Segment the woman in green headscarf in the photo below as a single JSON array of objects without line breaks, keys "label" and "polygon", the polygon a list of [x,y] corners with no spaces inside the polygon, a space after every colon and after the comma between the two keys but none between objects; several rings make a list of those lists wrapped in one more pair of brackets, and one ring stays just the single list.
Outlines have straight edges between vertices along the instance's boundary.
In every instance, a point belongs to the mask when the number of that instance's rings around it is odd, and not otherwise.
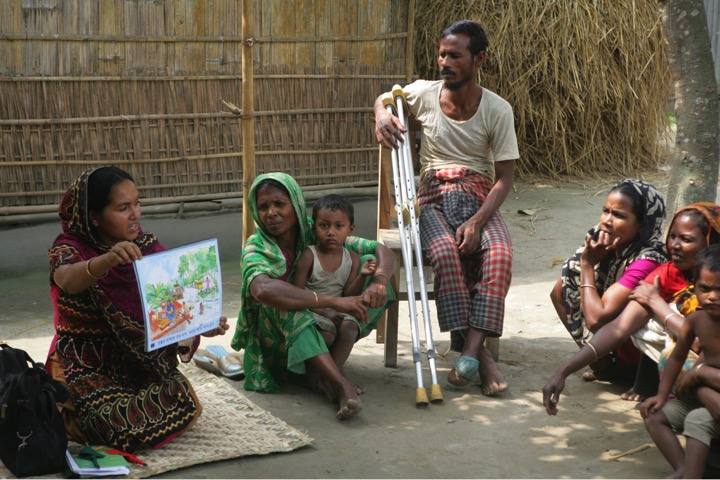
[{"label": "woman in green headscarf", "polygon": [[307,216],[305,200],[299,185],[290,175],[275,172],[258,176],[251,187],[246,204],[258,228],[257,232],[248,238],[242,254],[242,304],[232,345],[235,350],[244,349],[245,390],[274,392],[279,390],[275,377],[288,371],[299,374],[307,374],[312,385],[341,404],[336,416],[341,420],[354,415],[363,407],[355,387],[336,366],[321,335],[314,326],[315,320],[310,308],[330,308],[367,322],[377,322],[383,310],[395,298],[387,282],[394,269],[395,257],[389,249],[380,243],[355,237],[348,237],[346,247],[360,255],[371,253],[377,257],[377,270],[361,296],[351,297],[332,297],[296,287],[287,281],[293,275],[295,262],[305,247],[315,242],[312,230],[312,220]]}]

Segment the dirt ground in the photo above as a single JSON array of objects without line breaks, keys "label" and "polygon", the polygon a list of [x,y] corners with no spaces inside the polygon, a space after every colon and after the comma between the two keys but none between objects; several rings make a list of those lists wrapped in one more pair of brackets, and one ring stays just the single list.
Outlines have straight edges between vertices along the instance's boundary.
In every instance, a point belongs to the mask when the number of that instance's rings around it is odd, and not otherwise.
[{"label": "dirt ground", "polygon": [[[541,402],[541,387],[557,364],[577,349],[556,316],[547,295],[560,273],[560,264],[580,243],[586,230],[597,221],[607,189],[618,179],[561,185],[519,183],[501,209],[512,232],[515,254],[512,285],[507,302],[505,332],[500,342],[500,367],[509,380],[510,390],[496,397],[483,397],[477,385],[455,390],[445,379],[458,354],[449,351],[449,335],[435,330],[439,381],[443,388],[444,403],[423,408],[415,407],[415,372],[412,361],[407,305],[400,310],[400,335],[398,368],[384,368],[382,346],[375,343],[374,336],[357,343],[346,370],[368,388],[362,412],[347,422],[336,421],[333,407],[318,395],[296,385],[285,385],[281,394],[246,393],[253,402],[316,439],[313,445],[290,453],[236,459],[169,472],[166,478],[659,478],[671,471],[644,429],[636,404],[618,399],[626,386],[584,382],[577,373],[569,378],[556,417],[547,416]],[[0,229],[0,306],[0,338],[29,351],[36,360],[43,360],[52,331],[52,312],[48,297],[45,252],[59,229],[57,223]],[[188,218],[145,218],[143,228],[156,233],[169,247],[217,235],[222,262],[225,312],[233,324],[238,311],[240,212]],[[374,237],[375,199],[354,199],[358,214],[356,231],[364,236]],[[203,344],[215,343],[230,344],[228,336],[218,339],[203,339]],[[663,192],[668,185],[656,178],[655,183]],[[430,374],[425,366],[425,384],[430,385]],[[231,382],[241,390],[242,382]],[[616,460],[612,456],[629,453]]]}]

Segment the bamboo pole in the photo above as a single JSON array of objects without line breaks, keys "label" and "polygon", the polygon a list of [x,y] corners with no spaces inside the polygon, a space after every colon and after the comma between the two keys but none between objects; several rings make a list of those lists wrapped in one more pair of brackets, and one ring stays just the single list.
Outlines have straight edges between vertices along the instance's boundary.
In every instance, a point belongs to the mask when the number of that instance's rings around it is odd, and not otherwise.
[{"label": "bamboo pole", "polygon": [[[196,76],[174,76],[170,77],[148,76],[127,77],[119,76],[107,76],[103,77],[89,76],[72,77],[68,76],[38,77],[0,77],[0,82],[24,83],[37,82],[53,83],[58,82],[140,82],[182,82],[216,80],[225,80],[234,81],[238,80],[238,75],[198,75]],[[290,74],[254,74],[253,79],[325,79],[402,79],[407,76],[403,74],[344,74],[340,73],[324,74],[314,74],[292,73]]]},{"label": "bamboo pole", "polygon": [[[95,159],[89,160],[67,160],[63,159],[57,160],[33,161],[16,161],[0,162],[0,168],[36,166],[53,166],[80,165],[97,166],[111,164],[134,165],[152,165],[164,163],[189,162],[194,162],[202,160],[218,160],[229,158],[242,157],[243,153],[231,152],[204,155],[142,159],[128,159],[106,160]],[[254,153],[258,156],[272,156],[283,155],[287,156],[336,154],[345,153],[358,153],[375,151],[377,147],[359,147],[355,148],[327,149],[299,150],[268,150]],[[220,185],[231,183],[230,179],[216,182],[193,182],[192,186],[216,184]],[[318,177],[323,178],[337,176],[347,176],[347,172],[338,174],[324,174]]]},{"label": "bamboo pole", "polygon": [[[243,146],[242,166],[243,176],[243,197],[247,205],[250,186],[256,175],[255,154],[254,123],[253,64],[253,47],[254,41],[253,37],[254,31],[252,20],[251,0],[241,0],[242,6],[242,35],[244,39],[242,45],[242,121],[241,119]],[[248,208],[243,208],[243,248],[247,239],[255,230],[254,222]]]},{"label": "bamboo pole", "polygon": [[414,46],[414,30],[415,8],[415,0],[410,0],[408,7],[407,33],[406,48],[406,82],[412,82],[414,62],[414,54],[413,50]]},{"label": "bamboo pole", "polygon": [[[188,37],[174,36],[134,36],[100,35],[50,34],[4,33],[2,37],[4,41],[38,42],[80,42],[84,43],[93,42],[142,43],[243,43],[245,39],[236,37],[222,37],[222,41],[215,36],[192,36]],[[381,40],[402,38],[405,34],[399,33],[386,33],[373,35],[354,35],[334,36],[330,35],[316,36],[288,36],[288,35],[260,37],[255,38],[255,43],[290,43],[294,44],[301,43],[319,43],[342,42],[358,43],[365,42],[374,42]]]},{"label": "bamboo pole", "polygon": [[[8,125],[12,126],[29,125],[64,125],[87,124],[107,122],[128,122],[150,120],[170,120],[185,119],[190,120],[228,118],[235,115],[231,112],[219,112],[215,113],[199,113],[165,114],[126,115],[102,117],[64,118],[52,119],[18,119],[0,120],[0,126]],[[315,115],[321,113],[357,113],[372,112],[372,107],[343,107],[339,108],[326,108],[283,110],[252,112],[253,118],[260,116],[306,115]]]},{"label": "bamboo pole", "polygon": [[[377,180],[362,182],[336,183],[329,185],[308,185],[302,187],[308,201],[316,199],[325,194],[334,192],[349,197],[374,197],[377,192]],[[185,203],[227,201],[242,199],[241,195],[236,192],[183,196],[159,197],[146,199],[142,202],[145,214],[151,214],[155,211],[149,208],[146,212],[145,207],[165,207]],[[0,225],[3,218],[24,215],[34,215],[50,213],[57,216],[57,203],[47,205],[35,205],[0,207]],[[53,192],[41,192],[45,195]],[[298,177],[299,181],[305,177]],[[34,194],[25,194],[29,197]],[[65,193],[61,191],[56,193]]]}]

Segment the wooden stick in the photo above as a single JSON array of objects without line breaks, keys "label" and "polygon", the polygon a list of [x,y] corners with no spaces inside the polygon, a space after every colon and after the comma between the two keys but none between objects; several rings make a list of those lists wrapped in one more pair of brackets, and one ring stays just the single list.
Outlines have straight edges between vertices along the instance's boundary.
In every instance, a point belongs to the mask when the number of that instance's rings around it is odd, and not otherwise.
[{"label": "wooden stick", "polygon": [[623,457],[626,456],[634,454],[645,450],[653,446],[652,444],[645,444],[627,451],[610,457],[609,460],[613,461]]}]

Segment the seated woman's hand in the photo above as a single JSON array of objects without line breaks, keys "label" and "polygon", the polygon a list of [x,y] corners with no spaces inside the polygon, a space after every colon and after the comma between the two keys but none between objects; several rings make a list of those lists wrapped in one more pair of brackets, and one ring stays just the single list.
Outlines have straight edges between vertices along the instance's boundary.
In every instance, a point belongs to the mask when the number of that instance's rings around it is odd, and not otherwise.
[{"label": "seated woman's hand", "polygon": [[220,316],[220,322],[219,326],[212,330],[202,333],[202,336],[207,337],[212,337],[224,335],[228,331],[229,327],[226,316]]},{"label": "seated woman's hand", "polygon": [[661,299],[660,294],[660,279],[658,275],[654,280],[653,284],[641,280],[636,288],[631,293],[629,297],[630,300],[634,300],[647,309],[652,309],[651,304],[654,300]]},{"label": "seated woman's hand", "polygon": [[593,240],[591,236],[587,234],[585,241],[585,247],[583,250],[581,257],[581,261],[585,261],[594,266],[604,259],[607,255],[617,247],[620,239],[616,237],[612,242],[610,235],[606,232],[600,230],[597,240]]},{"label": "seated woman's hand", "polygon": [[335,309],[338,311],[352,316],[359,321],[363,323],[368,323],[368,307],[364,302],[364,295],[359,295],[361,296],[336,297],[337,304]]},{"label": "seated woman's hand", "polygon": [[[387,295],[386,285],[384,276],[379,276],[374,278],[363,292],[361,297],[368,308],[377,308],[381,307],[386,303]],[[375,278],[381,279],[382,281],[375,280]]]}]

